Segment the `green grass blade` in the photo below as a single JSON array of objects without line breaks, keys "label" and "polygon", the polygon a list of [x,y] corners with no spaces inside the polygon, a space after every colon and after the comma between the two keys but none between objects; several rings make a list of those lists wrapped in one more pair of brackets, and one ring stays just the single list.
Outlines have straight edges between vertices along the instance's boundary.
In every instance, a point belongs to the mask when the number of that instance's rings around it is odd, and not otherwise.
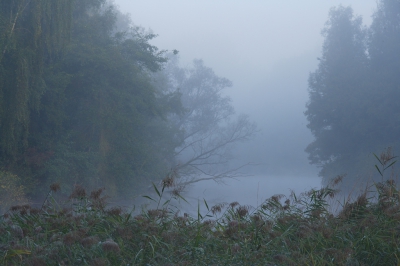
[{"label": "green grass blade", "polygon": [[176,196],[184,201],[189,204],[190,204],[186,199],[179,194],[176,195]]},{"label": "green grass blade", "polygon": [[397,161],[394,161],[386,167],[383,169],[385,170],[395,164]]},{"label": "green grass blade", "polygon": [[161,197],[161,194],[154,183],[152,183],[154,189],[159,197]]},{"label": "green grass blade", "polygon": [[171,199],[169,199],[165,201],[162,206],[168,205],[170,203]]},{"label": "green grass blade", "polygon": [[381,176],[383,176],[383,175],[380,170],[378,166],[376,164],[375,167],[378,171]]},{"label": "green grass blade", "polygon": [[206,200],[203,198],[203,200],[208,211],[209,211],[209,207]]},{"label": "green grass blade", "polygon": [[143,197],[151,200],[155,202],[157,201],[152,198],[148,196],[143,196]]},{"label": "green grass blade", "polygon": [[378,160],[381,165],[383,165],[382,161],[380,160],[378,156],[374,153],[373,154],[377,160]]}]

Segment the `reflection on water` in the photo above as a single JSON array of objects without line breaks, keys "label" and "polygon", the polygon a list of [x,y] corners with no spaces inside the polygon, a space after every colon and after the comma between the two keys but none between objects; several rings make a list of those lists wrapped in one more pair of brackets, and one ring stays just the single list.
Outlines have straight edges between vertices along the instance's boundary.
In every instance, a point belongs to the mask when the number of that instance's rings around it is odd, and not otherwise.
[{"label": "reflection on water", "polygon": [[228,179],[223,182],[226,184],[219,184],[213,181],[204,181],[196,183],[187,187],[182,195],[189,203],[182,201],[179,204],[175,202],[171,204],[177,205],[181,212],[186,212],[195,216],[199,205],[202,214],[204,214],[206,209],[203,199],[205,199],[210,207],[219,203],[230,203],[236,201],[241,205],[249,205],[255,207],[259,205],[268,198],[276,194],[283,194],[289,196],[292,190],[297,194],[310,190],[312,188],[319,189],[321,181],[319,177],[278,177],[253,176],[249,177],[243,177],[235,179]]}]

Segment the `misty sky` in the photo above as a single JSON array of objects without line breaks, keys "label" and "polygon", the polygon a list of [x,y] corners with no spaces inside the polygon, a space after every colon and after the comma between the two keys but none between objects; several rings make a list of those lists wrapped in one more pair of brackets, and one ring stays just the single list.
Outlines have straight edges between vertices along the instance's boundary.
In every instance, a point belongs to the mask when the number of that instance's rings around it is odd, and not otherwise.
[{"label": "misty sky", "polygon": [[307,122],[303,114],[308,97],[307,82],[309,73],[315,70],[318,62],[316,58],[320,55],[323,39],[320,32],[328,18],[329,9],[334,5],[352,6],[355,14],[362,16],[365,24],[371,24],[371,16],[376,6],[376,0],[331,0],[241,1],[237,0],[223,1],[196,1],[170,0],[166,1],[144,0],[114,0],[123,13],[130,13],[133,23],[144,27],[159,35],[152,43],[161,49],[178,50],[183,66],[188,65],[194,58],[203,59],[206,66],[211,67],[217,75],[230,79],[234,86],[228,92],[238,113],[248,113],[257,123],[261,131],[255,141],[246,145],[241,153],[243,157],[262,164],[271,171],[277,173],[287,166],[278,166],[279,162],[285,161],[297,167],[293,174],[301,174],[310,169],[304,149],[313,138],[306,127]]}]

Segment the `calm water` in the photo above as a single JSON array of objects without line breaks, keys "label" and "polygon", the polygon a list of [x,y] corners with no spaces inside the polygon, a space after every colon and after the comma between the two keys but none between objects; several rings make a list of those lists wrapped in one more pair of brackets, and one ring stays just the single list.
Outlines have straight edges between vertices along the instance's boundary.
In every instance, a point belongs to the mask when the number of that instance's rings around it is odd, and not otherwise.
[{"label": "calm water", "polygon": [[321,179],[318,177],[277,177],[255,176],[224,180],[224,184],[219,184],[213,181],[202,181],[189,186],[185,190],[182,195],[189,203],[189,204],[181,200],[180,202],[172,202],[172,204],[177,206],[181,211],[181,215],[185,212],[195,216],[199,205],[202,215],[207,211],[203,199],[205,199],[210,207],[219,203],[230,203],[236,201],[243,205],[249,205],[255,207],[259,205],[268,198],[276,194],[283,194],[287,196],[293,191],[297,194],[307,191],[313,188],[320,188]]}]

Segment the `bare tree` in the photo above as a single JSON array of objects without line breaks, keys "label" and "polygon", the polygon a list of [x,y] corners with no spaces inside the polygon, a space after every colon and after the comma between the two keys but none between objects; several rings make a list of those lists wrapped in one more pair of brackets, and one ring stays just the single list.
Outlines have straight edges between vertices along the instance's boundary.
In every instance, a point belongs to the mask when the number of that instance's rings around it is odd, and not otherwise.
[{"label": "bare tree", "polygon": [[245,141],[252,137],[256,131],[256,125],[250,121],[247,115],[236,116],[229,97],[223,95],[223,90],[233,85],[230,80],[217,76],[212,69],[205,66],[202,60],[194,60],[191,68],[179,68],[177,56],[172,56],[162,73],[162,77],[158,76],[159,86],[164,86],[164,90],[171,92],[177,90],[181,95],[181,101],[186,112],[172,115],[169,119],[180,131],[182,144],[176,148],[174,172],[179,178],[175,181],[181,186],[205,180],[213,180],[220,182],[224,178],[243,176],[240,169],[249,164],[238,165],[230,168],[229,163],[232,158],[232,148],[239,142]]}]

